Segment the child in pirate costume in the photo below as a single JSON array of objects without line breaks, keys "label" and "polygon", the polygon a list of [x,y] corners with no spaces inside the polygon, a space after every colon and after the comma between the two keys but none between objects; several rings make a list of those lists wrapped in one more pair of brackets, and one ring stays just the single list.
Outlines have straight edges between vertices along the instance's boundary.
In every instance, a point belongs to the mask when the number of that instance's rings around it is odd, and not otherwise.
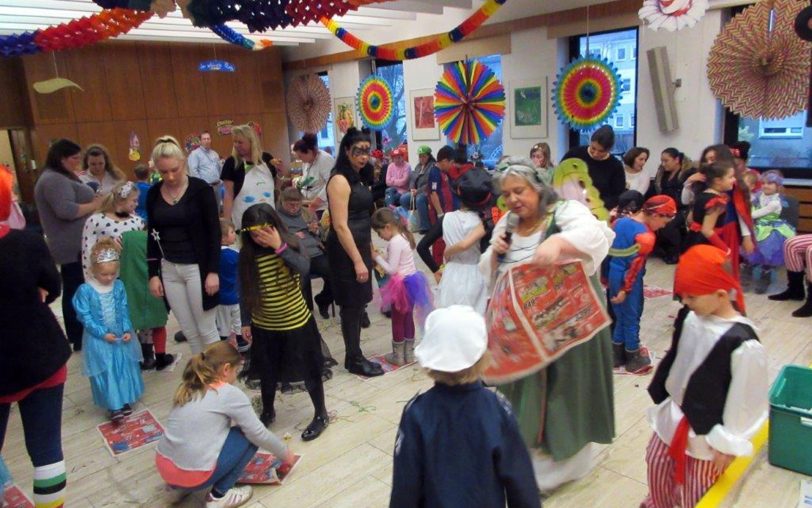
[{"label": "child in pirate costume", "polygon": [[656,240],[655,232],[663,227],[676,215],[677,209],[673,199],[664,195],[656,195],[645,201],[640,211],[618,219],[613,226],[616,236],[609,251],[610,258],[608,272],[609,289],[608,294],[615,316],[615,325],[613,331],[613,360],[615,369],[623,365],[628,373],[640,374],[650,371],[651,359],[646,350],[640,347],[639,332],[644,300],[643,287],[646,260],[653,249]]},{"label": "child in pirate costume", "polygon": [[675,290],[691,311],[677,323],[671,347],[659,366],[648,390],[657,406],[648,409],[648,419],[654,431],[646,452],[649,494],[640,506],[647,508],[693,507],[736,456],[749,455],[753,450],[750,440],[767,418],[767,356],[750,321],[736,309],[744,310],[742,291],[725,252],[711,245],[698,245],[691,248],[681,257],[676,271]]}]

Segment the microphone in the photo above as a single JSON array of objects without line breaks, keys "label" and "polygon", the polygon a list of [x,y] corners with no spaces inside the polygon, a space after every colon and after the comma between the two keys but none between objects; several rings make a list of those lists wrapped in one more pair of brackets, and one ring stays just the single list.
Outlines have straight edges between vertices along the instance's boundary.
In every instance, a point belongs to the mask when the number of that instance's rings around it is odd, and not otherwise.
[{"label": "microphone", "polygon": [[[505,240],[509,245],[511,242],[512,234],[514,229],[518,226],[519,222],[519,216],[512,212],[509,212],[507,217],[505,233],[504,234]],[[501,263],[505,260],[505,254],[500,254],[497,258],[498,262]]]}]

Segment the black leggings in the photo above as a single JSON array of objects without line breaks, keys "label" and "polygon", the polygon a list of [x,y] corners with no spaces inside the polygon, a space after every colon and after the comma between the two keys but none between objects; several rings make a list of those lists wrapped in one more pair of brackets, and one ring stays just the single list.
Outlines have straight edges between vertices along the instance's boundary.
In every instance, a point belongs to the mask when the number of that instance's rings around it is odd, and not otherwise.
[{"label": "black leggings", "polygon": [[366,306],[345,306],[340,306],[341,328],[342,334],[345,346],[345,368],[352,361],[363,358],[363,354],[360,346],[361,324],[361,318]]},{"label": "black leggings", "polygon": [[73,306],[72,299],[78,288],[84,281],[84,277],[81,262],[75,262],[61,265],[60,270],[62,282],[62,309],[67,338],[73,344],[74,350],[79,350],[82,346],[82,342],[83,326],[78,320]]}]

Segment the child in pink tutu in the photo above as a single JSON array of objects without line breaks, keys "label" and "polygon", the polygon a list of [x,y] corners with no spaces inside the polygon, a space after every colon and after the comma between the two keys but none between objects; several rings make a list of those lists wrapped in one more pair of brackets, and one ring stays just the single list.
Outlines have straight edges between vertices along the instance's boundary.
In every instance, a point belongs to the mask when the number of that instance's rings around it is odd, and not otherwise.
[{"label": "child in pink tutu", "polygon": [[390,277],[389,282],[380,289],[384,304],[391,306],[392,336],[392,353],[385,356],[386,360],[395,365],[403,365],[414,361],[415,331],[414,309],[418,309],[418,321],[421,325],[432,308],[431,293],[427,277],[416,269],[413,250],[415,246],[415,239],[398,217],[389,208],[381,208],[372,215],[372,227],[381,238],[388,242],[387,253],[385,258],[373,250],[373,259]]}]

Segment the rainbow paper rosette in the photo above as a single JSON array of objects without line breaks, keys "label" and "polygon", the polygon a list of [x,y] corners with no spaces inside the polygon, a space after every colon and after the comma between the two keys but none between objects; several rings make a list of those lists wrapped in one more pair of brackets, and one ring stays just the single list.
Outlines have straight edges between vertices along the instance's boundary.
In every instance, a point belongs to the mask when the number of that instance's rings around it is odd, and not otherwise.
[{"label": "rainbow paper rosette", "polygon": [[558,74],[553,91],[553,103],[558,119],[578,130],[586,131],[600,124],[613,114],[619,103],[621,96],[621,79],[616,68],[604,58],[582,57],[571,62]]},{"label": "rainbow paper rosette", "polygon": [[504,87],[490,68],[480,62],[468,60],[464,62],[457,62],[445,71],[435,90],[435,117],[445,135],[453,142],[467,144],[478,144],[492,134],[504,117],[505,103]]},{"label": "rainbow paper rosette", "polygon": [[362,121],[365,126],[373,130],[383,130],[394,120],[394,100],[392,90],[388,82],[383,78],[376,76],[370,76],[361,83],[356,97],[358,109]]}]

